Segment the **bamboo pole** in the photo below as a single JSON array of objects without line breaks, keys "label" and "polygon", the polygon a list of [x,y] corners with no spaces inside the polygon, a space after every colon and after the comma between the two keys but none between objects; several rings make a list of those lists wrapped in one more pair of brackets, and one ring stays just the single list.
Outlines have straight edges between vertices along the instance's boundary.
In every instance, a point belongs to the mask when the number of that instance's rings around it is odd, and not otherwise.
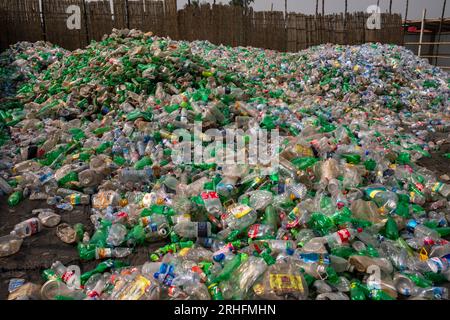
[{"label": "bamboo pole", "polygon": [[[439,43],[441,39],[441,35],[443,22],[445,13],[446,6],[447,0],[444,0],[443,5],[441,19],[439,25],[438,36],[436,48],[436,55],[439,55]],[[438,59],[436,56],[435,61],[435,65],[437,65],[437,61]]]},{"label": "bamboo pole", "polygon": [[419,40],[418,57],[422,56],[421,55],[422,49],[423,34],[424,32],[425,21],[426,13],[426,9],[423,9],[423,12],[421,26],[420,38]]}]

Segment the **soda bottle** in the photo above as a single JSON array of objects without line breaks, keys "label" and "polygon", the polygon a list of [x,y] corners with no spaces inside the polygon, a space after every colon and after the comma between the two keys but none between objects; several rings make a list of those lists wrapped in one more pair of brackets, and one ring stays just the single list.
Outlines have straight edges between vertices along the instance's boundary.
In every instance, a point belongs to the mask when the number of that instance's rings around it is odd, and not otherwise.
[{"label": "soda bottle", "polygon": [[213,191],[205,191],[201,193],[201,197],[203,200],[207,212],[212,214],[218,218],[223,211],[223,209],[222,204],[220,200],[217,192]]},{"label": "soda bottle", "polygon": [[326,241],[330,247],[339,246],[340,246],[347,243],[353,239],[357,233],[361,233],[362,229],[342,229],[338,231],[324,236],[324,237]]},{"label": "soda bottle", "polygon": [[21,191],[15,191],[15,192],[11,194],[8,198],[8,205],[11,207],[17,206],[23,199],[23,192]]}]

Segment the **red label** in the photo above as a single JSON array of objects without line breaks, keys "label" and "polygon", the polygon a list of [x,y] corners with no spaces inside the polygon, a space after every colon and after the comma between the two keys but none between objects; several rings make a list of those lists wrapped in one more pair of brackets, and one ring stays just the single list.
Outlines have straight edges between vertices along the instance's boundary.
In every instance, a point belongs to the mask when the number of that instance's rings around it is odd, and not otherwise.
[{"label": "red label", "polygon": [[205,200],[209,198],[209,193],[207,192],[202,192],[201,195],[202,199]]},{"label": "red label", "polygon": [[73,272],[67,271],[69,272],[65,272],[62,276],[63,277],[61,277],[63,281],[67,283],[71,278],[74,274]]},{"label": "red label", "polygon": [[338,235],[341,240],[341,242],[347,242],[350,237],[351,236],[349,231],[346,229],[342,229],[337,232]]},{"label": "red label", "polygon": [[248,237],[251,239],[253,239],[257,237],[259,232],[259,229],[260,225],[258,224],[254,224],[256,225],[253,225],[249,228],[248,233]]}]

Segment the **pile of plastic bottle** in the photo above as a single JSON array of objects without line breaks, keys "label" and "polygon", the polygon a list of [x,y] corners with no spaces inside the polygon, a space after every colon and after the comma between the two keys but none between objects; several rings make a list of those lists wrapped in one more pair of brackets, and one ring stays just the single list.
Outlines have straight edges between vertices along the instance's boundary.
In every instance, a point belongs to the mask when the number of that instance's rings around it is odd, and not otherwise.
[{"label": "pile of plastic bottle", "polygon": [[[400,46],[376,44],[355,46],[322,45],[292,54],[247,47],[230,48],[201,41],[175,41],[134,30],[114,30],[113,34],[82,49],[61,56],[34,78],[20,86],[16,96],[22,106],[1,111],[0,120],[9,131],[10,139],[2,146],[0,187],[13,208],[25,199],[46,201],[49,208],[34,210],[33,217],[15,226],[10,235],[0,238],[0,257],[17,253],[22,243],[44,228],[55,228],[60,240],[72,244],[82,260],[99,260],[94,270],[83,270],[82,276],[58,261],[43,272],[44,286],[31,288],[41,299],[117,299],[121,300],[156,299],[304,299],[331,300],[448,299],[450,244],[445,240],[450,234],[450,185],[425,168],[418,166],[415,161],[428,156],[450,139],[434,140],[434,132],[450,132],[449,75]],[[208,129],[279,130],[281,144],[271,156],[279,158],[279,167],[269,173],[258,165],[245,164],[219,165],[214,152],[202,163],[174,163],[174,149],[181,142],[175,132],[181,128],[192,132],[196,120]],[[82,224],[70,225],[61,221],[79,206],[89,206],[95,231],[89,235]],[[126,261],[141,246],[154,246],[160,244],[144,265],[130,266]],[[200,136],[205,147],[212,142],[204,131]],[[237,152],[248,153],[246,143]]]}]

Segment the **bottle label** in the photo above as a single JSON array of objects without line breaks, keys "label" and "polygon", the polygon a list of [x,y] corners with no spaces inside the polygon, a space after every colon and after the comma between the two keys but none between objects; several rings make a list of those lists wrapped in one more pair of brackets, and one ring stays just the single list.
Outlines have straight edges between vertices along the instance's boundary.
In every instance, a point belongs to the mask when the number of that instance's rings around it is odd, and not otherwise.
[{"label": "bottle label", "polygon": [[80,195],[76,194],[71,194],[70,197],[70,203],[73,205],[77,205],[81,204],[81,199]]},{"label": "bottle label", "polygon": [[301,253],[300,256],[300,258],[303,262],[308,263],[317,263],[321,265],[329,265],[330,263],[329,255],[328,254],[308,253]]},{"label": "bottle label", "polygon": [[198,232],[197,236],[200,237],[207,237],[208,235],[208,233],[207,222],[198,222]]},{"label": "bottle label", "polygon": [[108,248],[98,248],[97,251],[98,259],[100,259],[107,258],[112,256],[112,249]]},{"label": "bottle label", "polygon": [[443,187],[444,184],[441,182],[437,182],[437,184],[436,182],[432,188],[432,191],[435,192],[440,192]]},{"label": "bottle label", "polygon": [[64,273],[61,278],[65,283],[69,283],[70,279],[75,275],[75,273],[70,271],[68,271]]},{"label": "bottle label", "polygon": [[429,258],[429,265],[431,269],[434,273],[441,273],[445,268],[443,261],[440,258],[436,257],[432,257],[434,258]]},{"label": "bottle label", "polygon": [[286,293],[294,291],[300,292],[304,292],[303,284],[301,277],[289,274],[270,274],[269,279],[270,287],[279,293]]},{"label": "bottle label", "polygon": [[251,226],[248,231],[248,237],[251,239],[258,238],[256,237],[261,236],[261,234],[259,234],[260,225],[259,224],[255,224]]},{"label": "bottle label", "polygon": [[383,191],[384,190],[375,189],[377,190],[373,190],[369,191],[369,193],[368,194],[371,199],[375,198],[376,194],[377,194]]},{"label": "bottle label", "polygon": [[348,241],[351,236],[350,232],[346,229],[342,229],[338,231],[337,232],[337,233],[342,243],[348,242]]},{"label": "bottle label", "polygon": [[231,214],[237,219],[239,219],[245,216],[252,211],[252,208],[249,207],[245,205],[238,205],[236,206],[230,210]]},{"label": "bottle label", "polygon": [[123,292],[119,298],[119,300],[139,300],[145,293],[150,286],[152,281],[140,275],[136,277],[136,278],[130,286]]},{"label": "bottle label", "polygon": [[141,217],[141,222],[144,227],[148,225],[149,223],[150,225],[151,219],[150,217],[143,217],[142,219]]},{"label": "bottle label", "polygon": [[414,230],[416,227],[418,223],[414,220],[409,220],[406,225],[407,230],[412,231],[410,232],[414,231]]},{"label": "bottle label", "polygon": [[30,219],[28,222],[27,228],[29,228],[30,229],[26,231],[30,231],[29,234],[32,235],[38,233],[40,231],[39,228],[39,220],[35,219]]}]

